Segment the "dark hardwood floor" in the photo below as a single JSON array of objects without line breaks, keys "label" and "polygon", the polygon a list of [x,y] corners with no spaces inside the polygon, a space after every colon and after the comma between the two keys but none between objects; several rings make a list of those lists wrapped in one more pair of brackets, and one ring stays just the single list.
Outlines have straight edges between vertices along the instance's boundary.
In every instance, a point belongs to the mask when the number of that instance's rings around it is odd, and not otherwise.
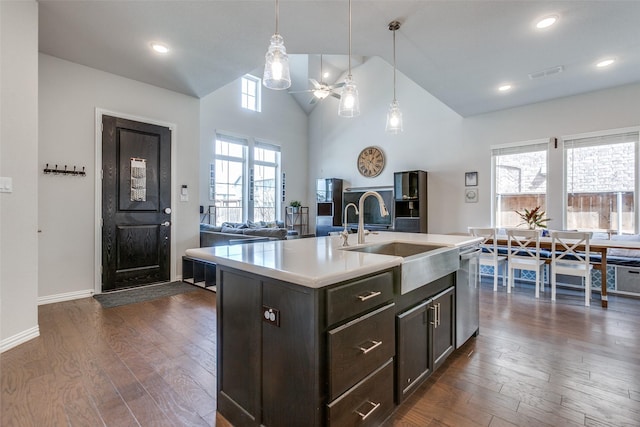
[{"label": "dark hardwood floor", "polygon": [[[548,291],[536,302],[532,288],[520,287],[510,296],[503,291],[494,294],[488,282],[481,291],[481,334],[453,354],[443,367],[421,386],[384,425],[393,426],[640,426],[640,300],[610,296],[609,310],[602,309],[597,302],[588,308],[583,307],[580,294],[560,293],[555,304],[550,303]],[[133,305],[104,309],[91,298],[39,306],[40,337],[0,355],[1,392],[1,426],[230,426],[215,410],[215,350],[216,306],[214,292],[198,291]]]}]

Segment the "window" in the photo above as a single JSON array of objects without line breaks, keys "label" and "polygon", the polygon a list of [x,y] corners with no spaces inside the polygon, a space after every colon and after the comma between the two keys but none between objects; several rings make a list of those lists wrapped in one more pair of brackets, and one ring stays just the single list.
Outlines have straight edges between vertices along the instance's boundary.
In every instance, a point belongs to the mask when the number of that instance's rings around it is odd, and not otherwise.
[{"label": "window", "polygon": [[614,231],[619,234],[624,233],[635,233],[636,225],[635,217],[637,164],[638,131],[600,136],[568,139],[564,141],[566,184],[566,228],[593,231]]},{"label": "window", "polygon": [[256,77],[250,75],[246,75],[241,78],[241,104],[242,108],[257,112],[261,112],[260,99],[260,92],[261,88],[260,83],[260,79]]},{"label": "window", "polygon": [[279,147],[267,144],[255,142],[253,161],[254,178],[253,217],[254,221],[262,221],[271,222],[276,220],[277,216],[277,210],[278,190],[277,181],[279,165],[280,151]]},{"label": "window", "polygon": [[496,148],[492,149],[492,156],[494,172],[494,219],[496,227],[515,227],[522,224],[522,220],[515,212],[540,206],[542,210],[546,211],[547,176],[547,143],[540,143]]},{"label": "window", "polygon": [[242,138],[225,135],[217,134],[215,144],[215,161],[210,167],[210,183],[209,194],[215,205],[215,225],[220,225],[224,222],[243,222],[247,220],[271,222],[278,220],[280,204],[278,196],[280,169],[280,147],[275,145],[262,142],[257,142],[250,138]]},{"label": "window", "polygon": [[215,143],[215,169],[210,175],[214,175],[213,182],[213,188],[209,190],[213,196],[215,207],[215,225],[220,225],[224,222],[242,222],[246,187],[244,182],[246,163],[247,140],[221,135],[217,135]]}]

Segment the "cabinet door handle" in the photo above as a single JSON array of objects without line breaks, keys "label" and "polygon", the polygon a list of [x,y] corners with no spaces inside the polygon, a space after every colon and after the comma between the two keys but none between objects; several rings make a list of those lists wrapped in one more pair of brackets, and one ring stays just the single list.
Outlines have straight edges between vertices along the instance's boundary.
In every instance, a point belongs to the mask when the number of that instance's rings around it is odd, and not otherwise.
[{"label": "cabinet door handle", "polygon": [[369,294],[365,295],[358,295],[357,298],[359,298],[361,302],[365,301],[376,296],[381,295],[382,292],[378,291],[370,291]]},{"label": "cabinet door handle", "polygon": [[434,325],[434,328],[437,328],[438,324],[437,319],[437,305],[434,305],[430,307],[430,311],[431,309],[433,313],[433,321],[430,322],[430,324]]},{"label": "cabinet door handle", "polygon": [[360,351],[364,354],[366,354],[368,353],[379,346],[382,345],[382,341],[379,341],[369,340],[369,342],[374,345],[371,345],[371,346],[367,348],[360,346],[358,347]]},{"label": "cabinet door handle", "polygon": [[437,306],[437,325],[440,326],[441,322],[441,303],[438,303]]},{"label": "cabinet door handle", "polygon": [[360,416],[362,421],[363,421],[368,417],[379,407],[380,407],[381,403],[375,403],[368,400],[369,401],[365,402],[373,407],[365,414],[358,410],[354,410],[356,411],[354,412]]}]

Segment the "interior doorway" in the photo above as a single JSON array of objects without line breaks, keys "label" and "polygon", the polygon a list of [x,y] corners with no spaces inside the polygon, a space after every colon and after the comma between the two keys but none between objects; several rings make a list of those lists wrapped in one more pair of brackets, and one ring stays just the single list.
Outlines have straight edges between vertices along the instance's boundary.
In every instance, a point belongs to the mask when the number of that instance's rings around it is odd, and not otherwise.
[{"label": "interior doorway", "polygon": [[101,291],[105,292],[171,280],[171,203],[172,131],[169,127],[108,115],[101,115],[102,138],[101,157],[102,178],[101,193]]}]

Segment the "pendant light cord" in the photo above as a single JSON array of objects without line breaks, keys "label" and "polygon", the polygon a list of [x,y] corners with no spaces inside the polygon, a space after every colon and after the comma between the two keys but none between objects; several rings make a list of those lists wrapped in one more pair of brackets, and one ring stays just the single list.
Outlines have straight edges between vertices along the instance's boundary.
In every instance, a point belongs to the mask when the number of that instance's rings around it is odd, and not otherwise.
[{"label": "pendant light cord", "polygon": [[276,5],[276,9],[275,18],[276,26],[275,33],[276,35],[279,34],[279,1],[277,0],[275,1]]},{"label": "pendant light cord", "polygon": [[352,76],[351,71],[351,49],[352,37],[351,33],[352,17],[351,0],[349,0],[349,36],[348,57],[348,62],[349,72],[348,76],[350,80]]},{"label": "pendant light cord", "polygon": [[394,64],[393,81],[393,100],[395,103],[396,99],[396,29],[394,29],[393,32],[393,60]]}]

